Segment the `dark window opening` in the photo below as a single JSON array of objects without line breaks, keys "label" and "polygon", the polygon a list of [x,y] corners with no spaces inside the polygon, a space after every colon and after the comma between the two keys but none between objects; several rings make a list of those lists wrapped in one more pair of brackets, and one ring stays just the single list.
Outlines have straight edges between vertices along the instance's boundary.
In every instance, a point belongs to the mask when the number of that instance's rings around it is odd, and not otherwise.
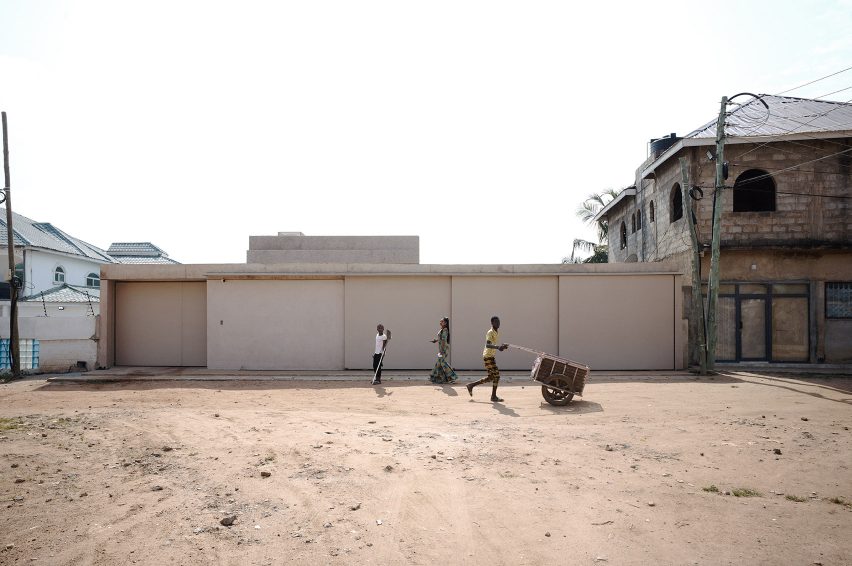
[{"label": "dark window opening", "polygon": [[636,215],[634,212],[631,217],[631,233],[635,233],[636,231]]},{"label": "dark window opening", "polygon": [[636,211],[636,228],[637,230],[641,230],[642,226],[642,214],[641,209]]},{"label": "dark window opening", "polygon": [[774,180],[764,171],[756,169],[750,169],[738,176],[734,185],[733,196],[733,212],[763,212],[776,210],[776,190]]},{"label": "dark window opening", "polygon": [[682,218],[683,216],[683,207],[681,187],[677,182],[672,189],[670,199],[670,222],[672,223]]},{"label": "dark window opening", "polygon": [[649,209],[649,219],[652,224],[655,220],[655,206],[653,200],[650,204]]},{"label": "dark window opening", "polygon": [[622,222],[620,228],[620,248],[625,249],[627,245],[627,230],[625,222]]}]

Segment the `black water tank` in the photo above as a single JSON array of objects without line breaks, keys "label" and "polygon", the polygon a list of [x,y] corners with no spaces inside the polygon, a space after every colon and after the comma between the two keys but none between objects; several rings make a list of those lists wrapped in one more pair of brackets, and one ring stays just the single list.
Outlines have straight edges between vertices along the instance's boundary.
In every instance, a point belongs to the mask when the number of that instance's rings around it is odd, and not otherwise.
[{"label": "black water tank", "polygon": [[668,136],[650,140],[650,154],[655,159],[658,157],[673,145],[682,138],[677,137],[675,133],[672,133]]}]

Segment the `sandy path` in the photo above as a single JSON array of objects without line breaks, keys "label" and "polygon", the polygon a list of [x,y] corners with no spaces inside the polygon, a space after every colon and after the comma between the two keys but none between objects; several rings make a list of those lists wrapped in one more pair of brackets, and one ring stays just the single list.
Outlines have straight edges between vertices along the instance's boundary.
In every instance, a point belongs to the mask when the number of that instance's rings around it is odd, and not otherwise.
[{"label": "sandy path", "polygon": [[[544,404],[537,387],[504,386],[505,404],[491,405],[482,389],[471,402],[464,389],[423,384],[391,384],[375,389],[357,383],[175,382],[90,385],[49,385],[39,378],[0,386],[0,437],[0,564],[652,564],[842,564],[852,556],[852,508],[841,501],[852,501],[852,379],[836,378],[814,383],[744,374],[737,378],[589,382],[585,399],[560,409]],[[761,494],[750,498],[703,491],[713,485],[723,492],[746,487]],[[231,528],[218,524],[226,516],[237,517]]]}]

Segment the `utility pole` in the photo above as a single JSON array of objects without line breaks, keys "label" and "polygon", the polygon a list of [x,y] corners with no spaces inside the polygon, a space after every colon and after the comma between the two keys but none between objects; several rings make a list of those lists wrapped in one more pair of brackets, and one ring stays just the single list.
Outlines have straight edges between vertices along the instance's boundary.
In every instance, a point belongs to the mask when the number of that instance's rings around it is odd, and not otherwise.
[{"label": "utility pole", "polygon": [[698,240],[692,203],[689,187],[690,183],[687,160],[684,156],[679,159],[682,175],[682,199],[684,211],[687,215],[692,247],[692,301],[691,308],[693,317],[697,317],[696,325],[698,326],[697,339],[700,375],[707,375],[707,363],[706,328],[701,288],[702,284],[700,273],[700,245]]},{"label": "utility pole", "polygon": [[5,110],[2,114],[2,132],[4,167],[4,193],[3,197],[6,207],[7,246],[9,271],[8,278],[10,293],[10,364],[13,377],[20,377],[20,366],[17,310],[18,286],[15,274],[14,237],[12,215],[9,160],[7,117]]},{"label": "utility pole", "polygon": [[716,129],[716,153],[715,160],[716,168],[712,230],[710,271],[708,281],[707,365],[709,370],[713,370],[715,366],[715,353],[717,342],[717,310],[720,266],[721,219],[724,200],[724,159],[725,123],[728,101],[728,97],[722,96],[721,104]]}]

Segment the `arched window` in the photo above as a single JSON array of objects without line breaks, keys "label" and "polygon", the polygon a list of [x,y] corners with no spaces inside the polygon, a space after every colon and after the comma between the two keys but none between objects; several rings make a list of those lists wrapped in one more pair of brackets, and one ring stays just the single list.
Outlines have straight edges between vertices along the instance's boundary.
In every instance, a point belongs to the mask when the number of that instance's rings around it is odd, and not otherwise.
[{"label": "arched window", "polygon": [[772,177],[764,171],[757,169],[750,169],[738,176],[734,185],[733,196],[733,212],[759,212],[776,210],[776,188]]},{"label": "arched window", "polygon": [[653,201],[651,201],[649,207],[649,219],[652,224],[655,220],[655,206]]},{"label": "arched window", "polygon": [[627,230],[625,222],[622,222],[620,226],[620,248],[625,249],[627,245]]},{"label": "arched window", "polygon": [[636,215],[634,212],[631,216],[631,233],[635,233],[636,231]]},{"label": "arched window", "polygon": [[681,186],[676,182],[672,189],[670,197],[670,223],[677,221],[683,217],[683,207]]},{"label": "arched window", "polygon": [[640,209],[636,211],[636,226],[637,230],[641,230],[642,226],[642,213],[641,209]]},{"label": "arched window", "polygon": [[98,273],[89,273],[86,278],[86,286],[88,287],[99,288],[100,284],[100,279]]},{"label": "arched window", "polygon": [[54,283],[60,284],[65,282],[65,271],[63,267],[57,266],[54,271]]}]

